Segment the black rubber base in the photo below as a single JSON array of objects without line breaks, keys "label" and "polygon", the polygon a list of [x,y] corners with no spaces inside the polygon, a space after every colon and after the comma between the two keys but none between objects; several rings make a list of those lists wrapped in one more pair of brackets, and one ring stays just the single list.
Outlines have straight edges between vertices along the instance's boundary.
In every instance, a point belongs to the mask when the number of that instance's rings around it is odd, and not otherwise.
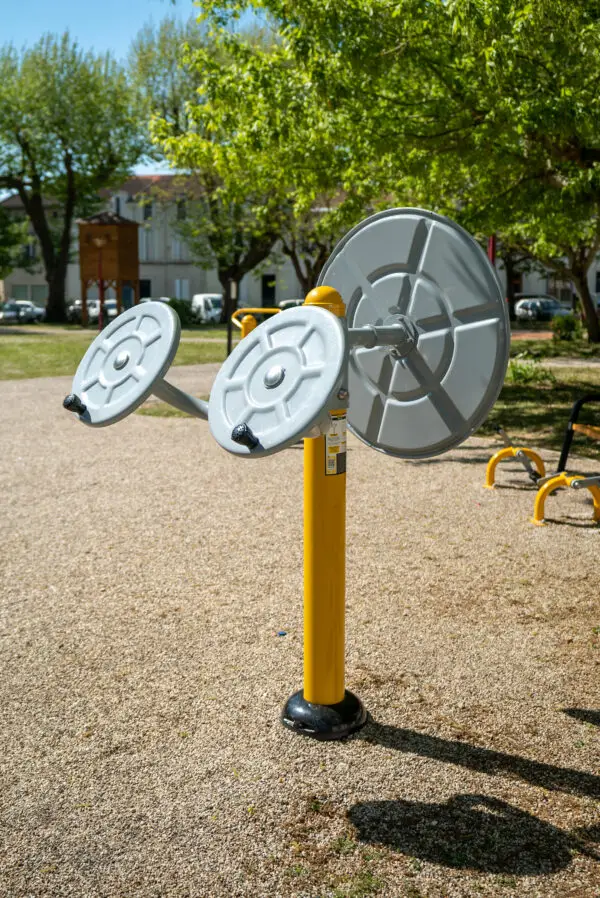
[{"label": "black rubber base", "polygon": [[352,693],[346,690],[344,698],[341,702],[331,705],[323,705],[310,703],[304,699],[303,691],[301,689],[288,700],[283,710],[281,718],[283,725],[296,732],[320,740],[332,740],[341,739],[362,728],[367,720],[367,712],[359,699]]}]

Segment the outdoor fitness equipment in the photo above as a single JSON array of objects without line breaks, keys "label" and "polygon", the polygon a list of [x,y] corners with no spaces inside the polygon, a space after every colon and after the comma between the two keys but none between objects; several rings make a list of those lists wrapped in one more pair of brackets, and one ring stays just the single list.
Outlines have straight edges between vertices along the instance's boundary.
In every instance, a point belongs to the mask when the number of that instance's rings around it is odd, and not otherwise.
[{"label": "outdoor fitness equipment", "polygon": [[461,443],[484,420],[501,389],[508,361],[509,326],[505,303],[495,273],[483,251],[465,231],[446,218],[419,209],[392,209],[367,218],[348,233],[336,247],[322,273],[319,286],[308,294],[304,305],[276,315],[251,330],[228,357],[217,375],[207,404],[168,384],[163,378],[175,354],[181,329],[173,311],[161,303],[146,303],[118,316],[92,343],[81,362],[65,406],[89,426],[103,426],[118,421],[141,404],[151,392],[180,409],[208,420],[212,435],[228,452],[247,458],[265,457],[304,439],[304,687],[286,702],[281,721],[294,731],[320,739],[340,739],[364,725],[367,713],[359,699],[344,688],[346,426],[368,446],[401,458],[424,458],[441,453]]},{"label": "outdoor fitness equipment", "polygon": [[[593,521],[600,521],[600,475],[585,477],[581,475],[566,475],[566,468],[574,434],[579,432],[593,439],[600,440],[600,427],[578,423],[578,417],[583,406],[591,402],[600,402],[600,394],[586,394],[573,404],[565,432],[560,458],[555,473],[546,476],[544,463],[539,454],[525,447],[515,447],[506,433],[499,425],[496,429],[504,441],[505,448],[494,454],[488,462],[484,487],[494,489],[496,467],[501,460],[512,457],[521,462],[538,491],[535,499],[532,523],[539,525],[544,525],[545,502],[548,496],[562,488],[582,489],[586,488],[591,492],[593,503]],[[532,461],[536,464],[537,470],[533,470]]]}]

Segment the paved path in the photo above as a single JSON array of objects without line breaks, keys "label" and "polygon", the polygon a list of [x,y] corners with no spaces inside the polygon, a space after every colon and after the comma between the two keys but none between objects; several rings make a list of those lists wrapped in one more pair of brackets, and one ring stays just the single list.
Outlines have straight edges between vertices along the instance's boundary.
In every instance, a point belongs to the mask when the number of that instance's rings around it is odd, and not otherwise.
[{"label": "paved path", "polygon": [[[302,683],[302,452],[294,449],[247,463],[220,450],[203,421],[133,415],[111,428],[86,428],[60,407],[72,378],[0,382],[0,750],[2,825],[0,895],[21,898],[332,898],[371,893],[383,898],[518,894],[520,898],[595,895],[598,887],[597,830],[600,810],[598,528],[592,525],[588,497],[568,490],[550,504],[556,523],[540,529],[529,524],[534,499],[518,465],[503,466],[496,491],[482,489],[485,462],[498,443],[477,438],[439,458],[411,462],[390,458],[350,438],[348,455],[347,682],[372,714],[368,727],[347,743],[318,743],[292,734],[279,724],[280,707]],[[193,392],[207,392],[217,365],[171,369],[168,379]],[[586,470],[600,470],[598,463],[579,461]]]}]

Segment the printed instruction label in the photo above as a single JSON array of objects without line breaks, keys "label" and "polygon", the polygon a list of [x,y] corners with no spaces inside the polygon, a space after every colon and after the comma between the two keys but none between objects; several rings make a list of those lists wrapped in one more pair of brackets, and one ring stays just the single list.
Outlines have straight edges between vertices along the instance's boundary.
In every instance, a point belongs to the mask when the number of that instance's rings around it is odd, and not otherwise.
[{"label": "printed instruction label", "polygon": [[346,473],[346,453],[347,449],[346,432],[346,414],[332,414],[330,417],[330,424],[325,441],[325,453],[326,475],[336,475]]}]

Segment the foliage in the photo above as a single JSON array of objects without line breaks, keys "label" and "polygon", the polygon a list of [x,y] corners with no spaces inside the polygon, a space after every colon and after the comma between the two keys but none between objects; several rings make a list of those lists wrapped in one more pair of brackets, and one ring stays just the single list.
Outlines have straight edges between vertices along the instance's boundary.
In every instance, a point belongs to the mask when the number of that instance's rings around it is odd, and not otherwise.
[{"label": "foliage", "polygon": [[19,263],[24,244],[27,238],[27,229],[23,223],[14,219],[0,206],[0,279],[6,277]]},{"label": "foliage", "polygon": [[187,328],[191,327],[196,323],[192,313],[190,302],[184,300],[172,298],[168,303],[178,315],[182,328]]},{"label": "foliage", "polygon": [[578,317],[572,314],[562,316],[558,316],[552,319],[551,326],[554,341],[572,341],[581,336],[581,323]]},{"label": "foliage", "polygon": [[510,384],[546,385],[555,383],[556,379],[553,373],[550,369],[544,367],[535,360],[529,360],[518,357],[510,360],[507,371],[505,381]]},{"label": "foliage", "polygon": [[0,48],[0,188],[16,192],[23,203],[24,211],[40,244],[42,261],[49,289],[47,320],[65,320],[65,279],[70,250],[72,225],[76,215],[87,215],[97,207],[99,190],[121,183],[144,150],[137,113],[124,70],[108,55],[99,56],[81,50],[66,33],[61,37],[47,35],[34,46],[19,53],[11,44]]},{"label": "foliage", "polygon": [[[583,394],[597,392],[600,388],[600,371],[597,367],[591,368],[554,368],[555,382],[551,384],[533,383],[529,384],[506,382],[490,416],[478,431],[477,435],[488,434],[493,435],[498,424],[502,425],[514,442],[540,449],[547,448],[558,452],[562,447],[566,426],[574,401]],[[587,457],[600,459],[600,443],[576,434],[572,452]],[[597,423],[597,410],[591,405],[582,411],[581,423]]]},{"label": "foliage", "polygon": [[228,280],[236,281],[259,262],[257,248],[272,257],[275,243],[280,238],[280,253],[290,257],[304,293],[313,287],[330,252],[350,224],[355,224],[363,207],[354,190],[343,193],[344,184],[332,177],[337,149],[327,127],[322,130],[323,140],[311,147],[307,141],[300,161],[295,154],[301,132],[294,130],[294,120],[310,85],[295,74],[283,44],[268,32],[234,34],[226,30],[211,34],[204,46],[188,47],[182,62],[187,71],[194,72],[199,88],[186,107],[190,126],[187,134],[182,134],[164,117],[157,116],[153,124],[153,136],[173,166],[190,173],[197,188],[191,194],[195,199],[189,219],[178,227],[197,261],[205,267],[217,265],[225,291]]},{"label": "foliage", "polygon": [[[477,234],[499,233],[506,242],[573,280],[581,298],[590,340],[600,340],[600,325],[587,288],[587,271],[598,249],[600,184],[600,96],[597,87],[600,71],[600,13],[597,0],[427,0],[347,0],[343,5],[316,0],[204,1],[203,6],[209,25],[220,35],[232,18],[250,6],[265,11],[281,29],[281,48],[269,60],[261,81],[238,79],[241,105],[253,110],[256,133],[262,135],[263,109],[277,91],[289,94],[289,112],[269,129],[273,151],[277,153],[281,135],[297,135],[291,156],[298,171],[309,153],[313,171],[315,150],[330,178],[356,187],[371,181],[374,194],[447,212]],[[248,116],[247,143],[251,141],[253,124]]]},{"label": "foliage", "polygon": [[194,68],[185,62],[184,49],[190,50],[203,46],[206,42],[206,29],[193,18],[183,23],[174,18],[164,18],[158,27],[147,25],[142,28],[132,43],[128,60],[129,74],[144,112],[144,118],[149,122],[153,114],[171,125],[175,133],[185,133],[191,125],[187,104],[193,104],[200,83]]}]

